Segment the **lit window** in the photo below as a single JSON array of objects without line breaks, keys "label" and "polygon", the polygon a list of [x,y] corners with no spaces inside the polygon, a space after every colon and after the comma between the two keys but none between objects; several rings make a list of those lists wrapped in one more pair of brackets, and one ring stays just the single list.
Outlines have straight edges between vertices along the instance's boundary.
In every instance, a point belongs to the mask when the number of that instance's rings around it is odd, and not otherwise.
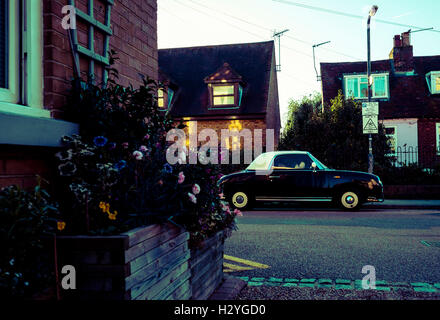
[{"label": "lit window", "polygon": [[390,146],[390,153],[387,155],[391,156],[395,156],[396,154],[397,148],[397,144],[396,127],[385,127],[385,134],[387,138],[388,145]]},{"label": "lit window", "polygon": [[159,110],[165,111],[169,109],[171,105],[172,100],[174,95],[174,91],[170,88],[168,87],[167,89],[159,88],[158,91],[157,103],[158,103]]},{"label": "lit window", "polygon": [[[348,98],[361,99],[368,99],[368,80],[365,74],[363,75],[344,75],[345,96]],[[371,94],[372,98],[389,98],[389,91],[388,74],[372,74],[373,83],[371,89],[372,90]]]},{"label": "lit window", "polygon": [[213,105],[215,106],[230,105],[235,105],[234,85],[214,85],[212,86],[213,90]]},{"label": "lit window", "polygon": [[158,89],[158,106],[159,108],[163,108],[165,104],[164,103],[164,93],[163,89],[159,88],[161,89]]}]

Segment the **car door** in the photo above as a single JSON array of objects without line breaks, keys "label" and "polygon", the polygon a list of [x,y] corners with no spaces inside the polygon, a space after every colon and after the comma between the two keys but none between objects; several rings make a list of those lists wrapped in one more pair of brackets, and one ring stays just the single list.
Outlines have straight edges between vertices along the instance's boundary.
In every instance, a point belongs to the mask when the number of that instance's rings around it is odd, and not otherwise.
[{"label": "car door", "polygon": [[322,196],[320,185],[320,175],[319,171],[314,171],[312,167],[312,159],[306,154],[286,154],[277,156],[274,160],[273,171],[269,178],[272,188],[272,192],[276,193],[277,197],[294,200],[294,198],[310,198]]}]

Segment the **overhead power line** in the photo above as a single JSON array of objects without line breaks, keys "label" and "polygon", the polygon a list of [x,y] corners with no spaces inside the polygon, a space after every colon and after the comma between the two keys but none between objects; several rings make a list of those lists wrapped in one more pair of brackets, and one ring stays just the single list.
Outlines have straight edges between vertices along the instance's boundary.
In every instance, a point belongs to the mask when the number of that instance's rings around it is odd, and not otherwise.
[{"label": "overhead power line", "polygon": [[[366,17],[359,15],[357,15],[340,11],[325,8],[314,6],[307,5],[300,3],[291,1],[283,0],[272,0],[272,1],[281,3],[289,5],[303,8],[331,14],[342,16],[359,19],[363,19]],[[408,28],[415,29],[426,29],[426,27],[419,27],[417,26],[398,23],[381,19],[376,19],[375,17],[375,21],[381,23]],[[440,30],[432,29],[428,30],[432,32],[440,33]]]},{"label": "overhead power line", "polygon": [[[215,9],[206,5],[193,0],[188,0],[191,2],[212,11],[215,11],[216,13],[220,12],[224,15],[236,20],[261,29],[270,32],[274,31],[273,30],[264,26],[258,24],[230,14],[221,10]],[[352,59],[359,60],[363,60],[359,58],[349,55],[345,53],[341,52],[328,48],[324,48],[322,49],[335,54],[347,57]],[[290,35],[286,35],[286,38],[302,43],[306,45],[311,46],[313,45],[313,43],[294,37]],[[305,54],[309,57],[311,55]]]},{"label": "overhead power line", "polygon": [[[250,31],[242,28],[227,21],[221,18],[216,15],[210,14],[199,9],[188,5],[187,3],[183,3],[179,0],[174,0],[175,2],[180,4],[180,5],[198,12],[201,14],[211,17],[220,21],[228,25],[259,38],[261,40],[268,40],[265,37]],[[309,58],[309,59],[313,59],[312,55],[293,48],[283,45],[281,46],[286,49]]]}]

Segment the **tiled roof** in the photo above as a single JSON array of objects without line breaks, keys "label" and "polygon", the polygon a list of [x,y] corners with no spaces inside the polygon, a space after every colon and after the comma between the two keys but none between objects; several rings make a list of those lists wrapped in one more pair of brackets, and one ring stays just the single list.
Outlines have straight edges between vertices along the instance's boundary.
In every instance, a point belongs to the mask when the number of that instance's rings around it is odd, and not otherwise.
[{"label": "tiled roof", "polygon": [[[210,46],[164,49],[159,49],[159,67],[161,74],[169,76],[177,87],[177,92],[170,111],[173,116],[178,117],[205,116],[234,115],[266,115],[267,109],[271,68],[276,68],[272,65],[274,50],[274,44],[272,40],[266,42]],[[208,110],[209,98],[208,86],[205,79],[209,82],[208,77],[214,76],[215,80],[218,72],[224,72],[237,79],[241,78],[243,89],[241,105],[239,109],[219,110]]]},{"label": "tiled roof", "polygon": [[[372,61],[372,72],[390,72],[390,100],[379,100],[379,116],[384,119],[401,118],[440,118],[440,94],[432,95],[429,90],[425,76],[431,71],[440,71],[440,55],[436,56],[428,56],[414,57],[414,74],[394,72],[393,60]],[[342,89],[343,75],[353,73],[366,73],[367,66],[365,62],[351,62],[347,63],[321,63],[321,70],[323,94],[324,102],[327,103],[338,94],[338,90]]]}]

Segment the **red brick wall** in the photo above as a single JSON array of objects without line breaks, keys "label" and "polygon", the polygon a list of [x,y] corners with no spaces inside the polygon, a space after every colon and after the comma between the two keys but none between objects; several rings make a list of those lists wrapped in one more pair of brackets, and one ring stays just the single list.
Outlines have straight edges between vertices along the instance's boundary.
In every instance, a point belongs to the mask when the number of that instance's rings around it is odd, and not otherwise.
[{"label": "red brick wall", "polygon": [[[156,79],[158,70],[157,35],[157,0],[115,0],[111,13],[111,27],[114,33],[110,38],[110,49],[116,50],[118,59],[114,66],[119,72],[119,83],[126,85],[133,84],[136,88],[142,81],[140,74]],[[63,6],[68,4],[69,0],[43,0],[44,48],[43,62],[44,66],[44,102],[45,108],[51,110],[54,117],[62,119],[62,108],[65,102],[66,93],[70,86],[70,81],[74,75],[73,66],[73,60],[67,31],[63,29],[61,23],[63,16],[61,11]],[[87,48],[88,37],[87,26],[81,20],[77,18],[77,26],[78,42]],[[104,3],[99,0],[94,0],[94,14],[97,20],[104,23]],[[95,30],[95,52],[102,53],[103,35]],[[88,58],[80,55],[80,70],[82,75],[86,77],[88,70]],[[76,7],[83,11],[87,12],[86,0],[75,0]],[[102,67],[95,63],[95,73],[98,82],[101,75]]]},{"label": "red brick wall", "polygon": [[0,157],[0,188],[14,184],[26,189],[35,185],[36,181],[36,174],[46,179],[50,179],[52,173],[50,168],[55,166],[54,161],[54,155],[55,151],[45,148],[14,146],[1,146]]},{"label": "red brick wall", "polygon": [[433,163],[440,163],[440,156],[437,156],[436,151],[436,123],[440,123],[440,118],[435,119],[418,119],[418,134],[419,156],[419,161],[429,166]]}]

